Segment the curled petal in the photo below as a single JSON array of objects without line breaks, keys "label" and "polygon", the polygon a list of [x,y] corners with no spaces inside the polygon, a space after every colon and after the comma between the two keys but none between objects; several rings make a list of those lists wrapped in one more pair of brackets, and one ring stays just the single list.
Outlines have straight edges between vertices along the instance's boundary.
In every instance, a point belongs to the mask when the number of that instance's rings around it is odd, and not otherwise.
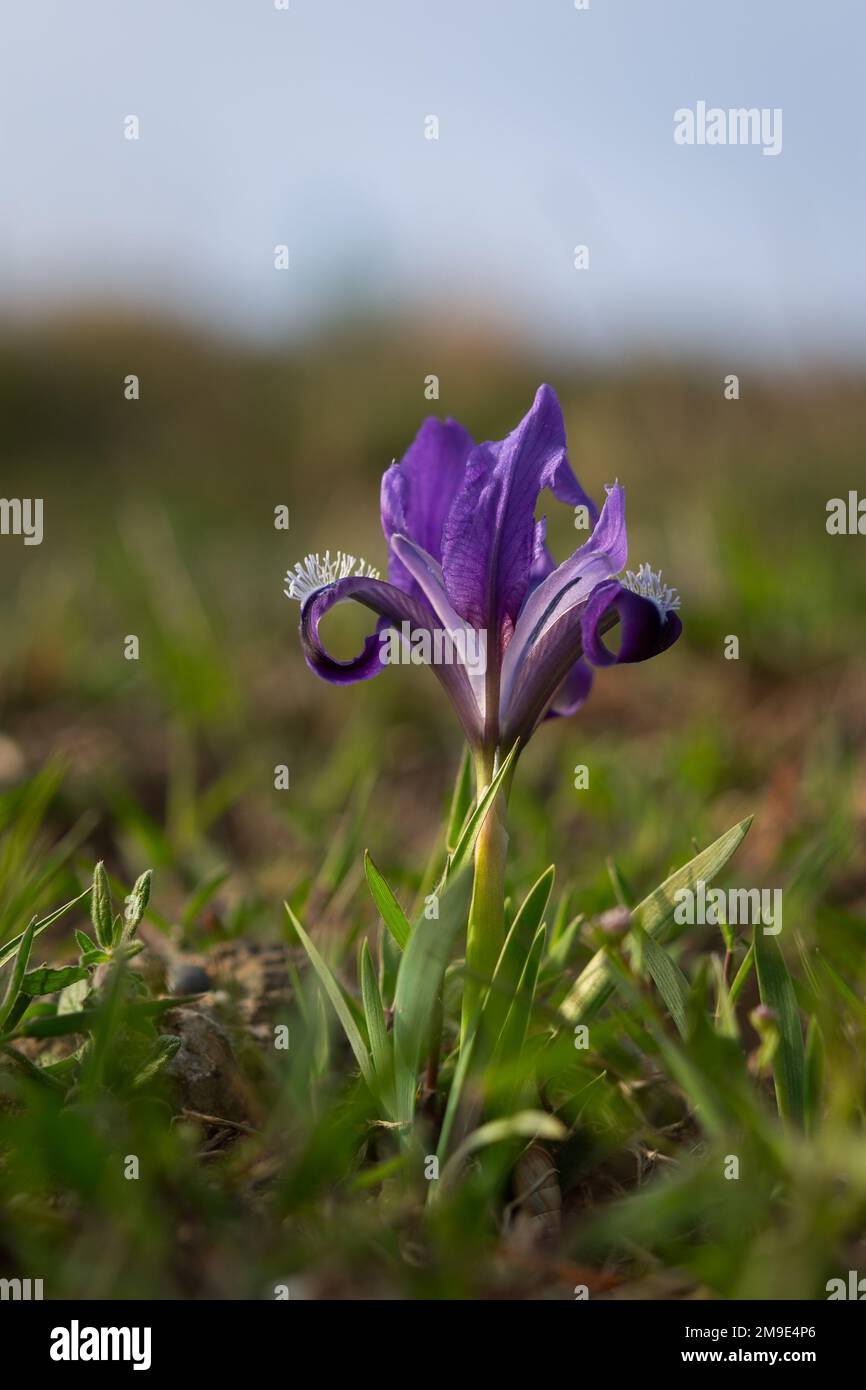
[{"label": "curled petal", "polygon": [[[382,670],[382,636],[387,629],[406,624],[413,635],[422,632],[434,634],[439,627],[436,615],[425,600],[418,599],[389,583],[369,577],[352,576],[320,589],[307,600],[301,611],[300,634],[305,660],[313,672],[331,683],[344,684],[372,678]],[[336,604],[350,599],[360,603],[380,617],[375,633],[366,638],[362,651],[356,658],[347,662],[337,660],[326,651],[319,634],[319,625],[325,614]],[[469,741],[476,745],[481,735],[481,716],[466,670],[456,662],[432,662],[432,668],[451,699]]]},{"label": "curled petal", "polygon": [[310,669],[321,678],[333,684],[349,684],[375,677],[384,668],[380,656],[380,632],[389,624],[383,619],[377,624],[376,631],[365,639],[361,654],[348,661],[337,660],[327,652],[319,636],[319,623],[332,606],[355,595],[346,592],[346,587],[353,584],[353,579],[346,579],[317,591],[304,605],[301,612],[300,633],[303,654]]},{"label": "curled petal", "polygon": [[[599,586],[591,595],[582,613],[583,649],[588,660],[597,666],[639,662],[663,652],[676,641],[683,628],[677,613],[671,611],[665,613],[653,600],[634,593],[614,580]],[[602,641],[601,633],[613,624],[611,619],[614,614],[618,617],[621,630],[621,640],[618,652],[611,652]]]}]

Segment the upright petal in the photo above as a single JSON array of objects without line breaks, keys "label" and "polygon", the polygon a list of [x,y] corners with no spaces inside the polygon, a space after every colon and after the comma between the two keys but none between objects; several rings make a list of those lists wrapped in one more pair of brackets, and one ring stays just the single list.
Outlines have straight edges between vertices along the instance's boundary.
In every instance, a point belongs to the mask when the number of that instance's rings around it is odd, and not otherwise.
[{"label": "upright petal", "polygon": [[[388,541],[397,533],[407,536],[439,562],[442,558],[442,535],[444,522],[463,479],[467,460],[473,445],[472,437],[454,420],[441,421],[431,417],[425,421],[401,462],[392,464],[383,475],[381,489],[381,510],[383,530]],[[417,592],[412,577],[392,549],[389,561],[389,579],[407,592]]]},{"label": "upright petal", "polygon": [[455,498],[443,531],[443,570],[452,606],[472,625],[500,635],[503,644],[508,640],[529,585],[535,552],[536,530],[534,511],[539,493],[546,487],[555,487],[562,496],[583,495],[567,463],[564,425],[558,399],[550,386],[540,387],[531,409],[514,431],[503,442],[479,444],[469,456],[464,481]]}]

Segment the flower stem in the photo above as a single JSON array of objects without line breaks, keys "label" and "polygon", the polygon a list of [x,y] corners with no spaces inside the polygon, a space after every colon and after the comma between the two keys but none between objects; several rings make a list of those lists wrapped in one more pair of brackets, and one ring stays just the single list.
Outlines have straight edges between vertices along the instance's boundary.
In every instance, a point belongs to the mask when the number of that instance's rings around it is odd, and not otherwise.
[{"label": "flower stem", "polygon": [[[479,833],[475,848],[473,893],[470,908],[467,938],[466,966],[461,1023],[461,1046],[476,1020],[483,993],[492,978],[504,940],[504,904],[505,870],[508,842],[506,824],[507,792],[503,789],[490,809]],[[495,756],[481,753],[476,761],[476,774],[479,793],[494,778]]]}]

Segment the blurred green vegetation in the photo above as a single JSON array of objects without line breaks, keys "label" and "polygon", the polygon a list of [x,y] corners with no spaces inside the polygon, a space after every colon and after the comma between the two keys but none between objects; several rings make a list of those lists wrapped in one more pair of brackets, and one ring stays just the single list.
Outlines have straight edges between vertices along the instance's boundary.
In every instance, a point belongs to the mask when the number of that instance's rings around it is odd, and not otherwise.
[{"label": "blurred green vegetation", "polygon": [[[153,922],[181,947],[206,952],[215,942],[284,940],[283,898],[303,910],[307,928],[342,957],[378,921],[362,881],[364,847],[410,905],[436,848],[460,752],[459,729],[429,672],[405,667],[343,691],[318,683],[299,658],[296,607],[283,596],[284,572],[308,551],[343,548],[385,568],[377,482],[429,413],[455,416],[478,438],[501,438],[548,379],[564,404],[572,465],[596,498],[615,477],[627,486],[631,565],[647,559],[681,592],[685,637],[662,661],[599,673],[591,701],[575,719],[545,725],[522,758],[512,801],[510,887],[517,898],[555,861],[559,915],[601,912],[614,903],[608,860],[640,896],[739,818],[756,814],[728,880],[785,889],[785,948],[827,1040],[828,1120],[812,1143],[779,1151],[762,1118],[746,1128],[763,1176],[737,1186],[738,1214],[714,1209],[676,1079],[651,1085],[651,1103],[636,1102],[623,1013],[604,1024],[622,1081],[587,1101],[589,1118],[560,1161],[573,1187],[574,1224],[540,1286],[566,1297],[586,1263],[633,1259],[661,1296],[683,1275],[725,1296],[821,1296],[825,1278],[848,1269],[866,1224],[866,1152],[862,1132],[866,966],[866,574],[862,538],[826,535],[826,502],[863,483],[864,380],[819,372],[773,380],[742,372],[740,400],[726,401],[719,364],[635,363],[616,370],[537,359],[504,335],[419,322],[355,323],[295,350],[242,349],[159,324],[107,317],[38,325],[0,342],[3,495],[44,497],[46,538],[38,548],[0,537],[0,943],[81,890],[99,856],[124,883],[154,868]],[[74,1107],[60,1118],[43,1095],[1,1124],[0,1273],[51,1274],[53,1292],[76,1296],[259,1296],[289,1274],[321,1292],[474,1296],[501,1279],[489,1212],[504,1175],[487,1166],[437,1216],[421,1256],[412,1217],[383,1221],[357,1159],[372,1113],[347,1078],[329,1019],[297,1018],[289,1068],[280,1074],[262,1147],[238,1145],[218,1183],[196,1159],[192,1132],[165,1124],[164,1102],[106,1103],[103,1135]],[[636,1150],[665,1153],[677,1176],[611,1208],[610,1226],[594,1227],[596,1211],[637,1186]],[[550,546],[560,558],[581,540],[567,512],[549,498]],[[368,626],[364,613],[334,616],[329,635],[348,652]],[[117,1184],[116,1152],[142,1154],[145,1182]],[[727,1067],[714,1034],[697,1060],[711,1078]],[[517,1260],[507,1278],[530,1297],[539,1272]],[[689,939],[696,963],[721,947],[708,927]],[[277,1186],[267,1215],[256,1203],[260,1166]],[[44,939],[63,958],[71,929],[62,921]],[[841,980],[842,995],[814,973],[825,960]],[[140,400],[123,399],[126,374],[140,376]],[[275,765],[290,767],[290,791],[274,790]],[[274,529],[274,507],[290,507],[289,532]],[[574,790],[575,765],[591,767],[589,789]],[[389,1152],[374,1135],[364,1141],[369,1162]],[[124,660],[126,635],[140,637],[140,660]],[[684,1154],[660,1129],[683,1124]],[[440,400],[425,401],[424,381],[439,376]],[[739,638],[739,660],[723,657],[728,636]],[[195,902],[220,877],[206,911]]]}]

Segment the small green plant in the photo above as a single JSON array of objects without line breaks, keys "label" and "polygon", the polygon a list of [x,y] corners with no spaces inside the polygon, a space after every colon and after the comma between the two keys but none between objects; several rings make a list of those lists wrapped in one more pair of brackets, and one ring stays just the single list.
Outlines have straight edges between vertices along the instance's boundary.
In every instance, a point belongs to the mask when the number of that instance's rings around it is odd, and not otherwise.
[{"label": "small green plant", "polygon": [[[152,871],[141,874],[126,899],[123,913],[115,913],[108,876],[103,863],[98,862],[90,889],[41,920],[33,919],[26,929],[0,949],[0,967],[9,971],[0,1012],[0,1052],[32,1080],[65,1094],[82,1088],[90,1092],[103,1086],[116,1091],[135,1091],[155,1077],[178,1050],[181,1039],[157,1032],[156,1021],[160,1014],[184,1001],[177,998],[152,998],[141,975],[129,966],[145,945],[134,937],[148,906]],[[94,938],[81,928],[74,929],[79,961],[74,965],[29,967],[35,940],[88,894]],[[33,1060],[19,1046],[24,1039],[50,1040],[65,1037],[85,1039],[71,1052],[59,1059]]]}]

